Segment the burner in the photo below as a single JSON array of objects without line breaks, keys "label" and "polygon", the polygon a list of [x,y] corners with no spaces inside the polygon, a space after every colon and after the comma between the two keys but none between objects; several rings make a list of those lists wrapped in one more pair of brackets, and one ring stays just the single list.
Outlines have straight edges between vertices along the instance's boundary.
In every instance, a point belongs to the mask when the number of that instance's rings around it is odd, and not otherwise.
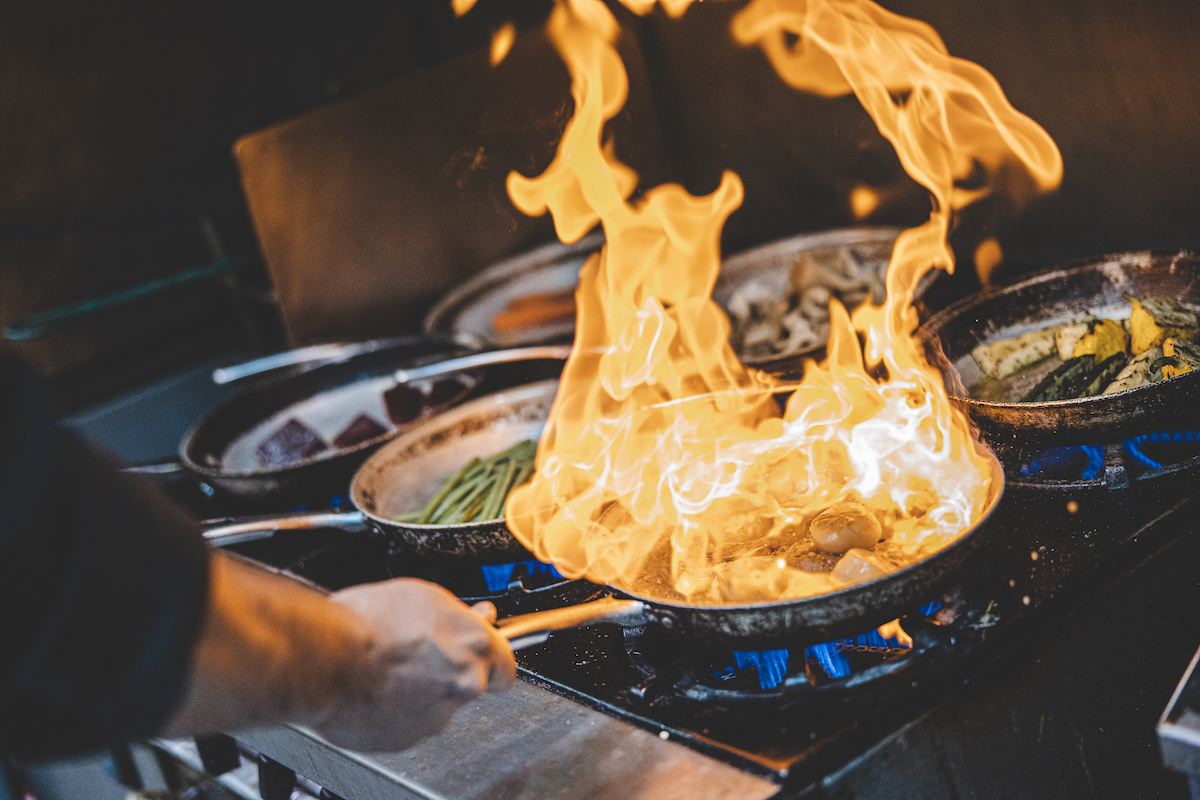
[{"label": "burner", "polygon": [[[1182,530],[1176,522],[1160,525],[1155,520],[1184,519],[1171,511],[1196,493],[1191,461],[1140,473],[1122,487],[1111,485],[1110,463],[1121,460],[1122,444],[1105,446],[1105,481],[1013,484],[977,554],[942,598],[900,619],[912,646],[869,632],[833,642],[799,644],[787,641],[757,651],[738,651],[655,626],[625,629],[609,623],[556,632],[545,642],[516,653],[522,679],[746,770],[796,787],[829,774],[927,710],[995,658],[1022,652],[1032,632],[1060,621],[1100,587]],[[388,577],[416,577],[441,583],[469,603],[490,599],[502,617],[585,602],[608,591],[590,582],[566,579],[538,561],[491,565],[413,556],[376,532],[298,531],[232,547],[242,554],[297,573],[330,589]],[[1133,443],[1157,461],[1166,447],[1195,446],[1183,433]]]},{"label": "burner", "polygon": [[[1079,480],[1090,481],[1103,479],[1105,475],[1105,447],[1101,445],[1053,446],[1026,460],[1022,459],[1019,470],[1021,476],[1057,480]],[[1199,433],[1192,431],[1172,430],[1148,434],[1125,440],[1121,443],[1125,464],[1138,473],[1150,472],[1197,458],[1200,454]]]}]

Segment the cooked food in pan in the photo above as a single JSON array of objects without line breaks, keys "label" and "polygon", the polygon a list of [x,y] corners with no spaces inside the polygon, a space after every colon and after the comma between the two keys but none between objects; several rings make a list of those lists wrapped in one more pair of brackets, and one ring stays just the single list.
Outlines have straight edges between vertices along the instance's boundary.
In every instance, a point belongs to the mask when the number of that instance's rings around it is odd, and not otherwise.
[{"label": "cooked food in pan", "polygon": [[283,409],[239,436],[225,449],[220,461],[221,468],[234,474],[281,470],[313,460],[325,459],[378,440],[462,396],[474,383],[462,375],[450,375],[439,379],[397,384],[389,375],[354,382]]},{"label": "cooked food in pan", "polygon": [[781,293],[760,280],[750,280],[735,291],[726,305],[733,328],[730,341],[740,357],[753,360],[796,353],[822,345],[827,338],[829,319],[828,304],[831,297],[837,297],[849,310],[869,299],[880,305],[886,296],[885,277],[888,260],[865,258],[849,246],[833,252],[800,252],[792,263],[786,291]]},{"label": "cooked food in pan", "polygon": [[1055,352],[1057,328],[1031,332],[1015,337],[976,347],[972,352],[983,373],[993,378],[1004,378],[1046,358]]},{"label": "cooked food in pan", "polygon": [[1022,402],[1047,402],[1118,392],[1181,375],[1200,367],[1200,350],[1194,342],[1200,341],[1200,325],[1196,313],[1182,306],[1176,299],[1165,296],[1137,297],[1126,295],[1131,305],[1131,315],[1123,321],[1091,316],[1072,322],[977,346],[971,353],[981,371],[991,379],[1004,379],[1055,356],[1063,362],[1047,374],[1021,398]]},{"label": "cooked food in pan", "polygon": [[510,332],[550,325],[573,325],[576,311],[574,286],[555,291],[521,295],[509,299],[504,309],[496,313],[492,320],[493,328],[499,332]]},{"label": "cooked food in pan", "polygon": [[447,480],[421,510],[394,517],[394,521],[421,524],[455,524],[467,522],[496,520],[502,518],[505,501],[512,489],[528,480],[533,471],[537,445],[534,440],[526,440],[486,459],[474,458]]},{"label": "cooked food in pan", "polygon": [[315,430],[294,418],[289,418],[284,424],[255,448],[255,452],[259,466],[270,469],[302,461],[328,449],[328,445]]},{"label": "cooked food in pan", "polygon": [[334,439],[334,446],[343,449],[352,447],[386,433],[387,429],[366,413],[361,413]]}]

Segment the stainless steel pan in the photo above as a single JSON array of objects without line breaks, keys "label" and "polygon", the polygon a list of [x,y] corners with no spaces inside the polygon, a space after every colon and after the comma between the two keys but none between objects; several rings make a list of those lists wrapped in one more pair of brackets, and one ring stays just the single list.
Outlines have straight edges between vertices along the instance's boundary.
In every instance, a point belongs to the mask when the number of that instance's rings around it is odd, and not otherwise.
[{"label": "stainless steel pan", "polygon": [[862,633],[912,611],[936,596],[936,592],[950,582],[986,533],[988,519],[999,500],[1003,486],[995,486],[986,515],[947,547],[901,570],[838,590],[799,599],[739,605],[701,605],[666,601],[633,593],[618,586],[609,586],[612,596],[588,603],[500,620],[497,625],[516,647],[544,642],[551,631],[608,621],[625,626],[653,624],[691,636],[744,649],[775,647],[787,642],[815,643]]},{"label": "stainless steel pan", "polygon": [[1194,372],[1163,382],[1111,394],[1060,401],[1022,404],[1018,399],[1045,374],[1060,363],[1056,356],[1000,382],[981,378],[970,354],[975,345],[1070,321],[1086,313],[1113,318],[1129,315],[1130,305],[1122,295],[1170,295],[1193,309],[1200,309],[1200,255],[1186,251],[1129,253],[1079,261],[1036,274],[1012,285],[989,289],[954,303],[929,319],[917,332],[924,339],[932,361],[940,364],[953,400],[967,412],[989,442],[1000,446],[1034,441],[1063,444],[1106,443],[1168,427],[1178,427],[1182,420],[1195,420],[1200,404],[1200,372]]},{"label": "stainless steel pan", "polygon": [[[287,375],[244,392],[219,406],[193,425],[180,442],[179,464],[215,488],[237,498],[258,499],[270,497],[280,503],[307,501],[309,494],[340,492],[355,470],[375,448],[413,424],[391,425],[381,395],[395,383],[394,371],[435,358],[442,361],[468,351],[459,343],[446,337],[411,336],[371,343],[336,363],[328,363]],[[261,466],[253,457],[254,447],[292,417],[320,431],[329,447],[313,456],[283,465]],[[333,438],[364,409],[378,423],[388,426],[382,433],[348,446],[336,446]],[[465,375],[459,392],[439,403],[439,408],[449,407],[467,395],[479,380],[479,375]]]}]

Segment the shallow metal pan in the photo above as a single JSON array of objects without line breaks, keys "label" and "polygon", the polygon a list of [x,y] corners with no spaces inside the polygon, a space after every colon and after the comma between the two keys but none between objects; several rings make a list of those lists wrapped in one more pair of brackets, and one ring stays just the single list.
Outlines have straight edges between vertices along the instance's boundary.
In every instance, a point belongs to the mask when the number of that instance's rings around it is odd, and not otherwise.
[{"label": "shallow metal pan", "polygon": [[574,329],[574,320],[553,320],[545,324],[504,331],[497,331],[492,321],[513,299],[532,294],[573,290],[578,284],[580,270],[590,256],[603,246],[603,233],[595,232],[570,245],[554,242],[489,267],[450,292],[429,311],[424,320],[424,332],[433,335],[469,336],[495,347],[516,347],[548,342],[571,341]]},{"label": "shallow metal pan", "polygon": [[[326,364],[295,373],[245,392],[215,408],[184,434],[179,447],[179,463],[210,485],[240,499],[305,500],[309,492],[343,488],[361,461],[383,442],[405,431],[411,424],[393,425],[383,409],[382,392],[397,369],[468,352],[461,344],[445,337],[414,336],[392,340],[387,346],[362,352],[339,363]],[[313,417],[325,420],[330,429],[322,432],[329,448],[309,458],[279,466],[262,466],[248,458],[236,459],[233,449],[252,451],[258,439],[265,438],[287,418],[293,417],[315,428],[322,427]],[[387,426],[386,432],[344,448],[334,445],[331,439],[363,409],[375,403],[380,409],[370,415]],[[478,381],[478,376],[465,376],[462,390],[438,405],[443,409],[464,398]]]},{"label": "shallow metal pan", "polygon": [[[764,645],[781,641],[822,641],[871,629],[929,601],[939,587],[955,575],[980,537],[981,522],[936,554],[895,573],[834,592],[796,600],[742,605],[698,605],[660,601],[613,586],[607,587],[626,603],[589,606],[586,614],[576,606],[522,623],[507,621],[501,628],[521,624],[507,633],[535,640],[550,629],[596,621],[618,621],[627,624],[652,623],[709,640],[747,646]],[[504,525],[410,526],[392,522],[390,517],[419,508],[440,483],[474,455],[489,455],[523,439],[539,435],[557,386],[552,382],[475,400],[386,445],[357,473],[351,489],[353,501],[375,525],[419,552],[479,558],[482,554],[529,558],[528,552],[519,545]],[[996,486],[989,509],[994,508],[1003,487]],[[516,550],[503,550],[505,541]]]},{"label": "shallow metal pan", "polygon": [[705,605],[671,602],[645,596],[611,585],[612,596],[585,604],[499,620],[498,626],[515,648],[543,642],[552,631],[609,621],[625,626],[651,624],[708,641],[745,649],[776,647],[784,643],[816,643],[858,634],[909,613],[936,596],[936,592],[952,580],[986,534],[988,518],[997,505],[1003,486],[995,486],[986,513],[976,524],[948,546],[904,569],[835,591],[798,599],[739,605]]},{"label": "shallow metal pan", "polygon": [[[988,441],[1000,446],[1034,441],[1064,444],[1104,443],[1183,424],[1183,420],[1194,420],[1200,407],[1200,372],[1194,372],[1163,382],[1116,393],[1061,401],[1022,404],[1018,399],[1044,375],[1061,362],[1055,356],[1004,381],[982,381],[970,352],[976,345],[1071,321],[1086,313],[1112,318],[1128,317],[1130,306],[1122,295],[1171,295],[1193,309],[1200,309],[1200,257],[1188,251],[1130,253],[1077,261],[1038,273],[1012,285],[989,289],[958,301],[930,318],[919,330],[932,362],[940,364],[953,400],[967,412]],[[972,397],[965,387],[975,384]]]},{"label": "shallow metal pan", "polygon": [[417,554],[497,562],[531,559],[529,552],[511,535],[503,519],[446,525],[420,525],[397,522],[392,518],[421,508],[446,479],[474,457],[488,457],[526,439],[539,439],[558,387],[558,381],[545,381],[476,399],[435,418],[422,427],[392,441],[366,462],[355,476],[350,489],[352,502],[372,525]]},{"label": "shallow metal pan", "polygon": [[[588,258],[603,245],[603,236],[596,232],[572,245],[551,244],[491,266],[445,296],[426,316],[423,329],[430,334],[468,336],[500,348],[554,341],[569,341],[574,331],[574,320],[556,320],[543,325],[498,332],[493,325],[494,317],[515,299],[526,295],[570,291],[577,287],[579,271]],[[724,258],[713,292],[713,299],[725,309],[736,290],[754,280],[786,297],[790,292],[790,275],[795,258],[804,252],[816,255],[835,254],[846,248],[854,249],[865,262],[886,264],[901,228],[857,227],[799,234],[767,243]],[[804,357],[819,357],[825,346],[821,344],[786,354],[742,359],[746,365],[774,373],[799,372]],[[920,297],[939,274],[932,271],[919,285],[916,296]]]}]

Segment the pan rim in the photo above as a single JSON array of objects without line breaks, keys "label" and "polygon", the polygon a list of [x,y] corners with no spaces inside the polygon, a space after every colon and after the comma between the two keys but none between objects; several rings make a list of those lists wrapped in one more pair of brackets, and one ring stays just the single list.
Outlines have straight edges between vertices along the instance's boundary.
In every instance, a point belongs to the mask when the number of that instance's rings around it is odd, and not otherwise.
[{"label": "pan rim", "polygon": [[[178,453],[179,459],[187,469],[203,477],[218,480],[244,480],[271,479],[354,455],[379,446],[420,426],[437,415],[451,409],[480,385],[482,378],[478,371],[465,370],[451,374],[464,383],[464,388],[452,398],[409,422],[345,448],[334,447],[310,457],[280,466],[247,471],[226,470],[206,464],[194,458],[191,451],[198,438],[197,434],[234,409],[245,403],[247,396],[275,391],[286,382],[287,378],[269,383],[238,395],[218,405],[190,426],[181,438]],[[307,379],[321,370],[344,367],[344,362],[318,366],[297,376]],[[227,449],[238,437],[234,437],[226,445]],[[249,428],[238,435],[244,437]]]},{"label": "pan rim", "polygon": [[[959,317],[964,309],[1020,291],[1027,290],[1057,278],[1065,278],[1092,270],[1104,264],[1123,266],[1136,259],[1189,256],[1194,258],[1200,257],[1200,253],[1186,248],[1176,249],[1161,249],[1116,253],[1077,259],[1042,269],[1017,282],[983,289],[958,300],[935,314],[919,327],[915,334],[927,343],[940,340],[940,330]],[[1054,410],[1094,405],[1112,398],[1126,397],[1135,393],[1162,392],[1200,380],[1200,371],[1195,371],[1156,383],[1104,394],[1055,401],[1013,402],[988,401],[952,393],[948,386],[947,393],[955,402],[972,408],[1019,411],[1027,409]]]},{"label": "pan rim", "polygon": [[860,593],[869,593],[874,588],[916,574],[917,569],[928,565],[931,560],[959,549],[979,531],[992,516],[999,505],[1007,482],[1000,463],[997,458],[997,486],[991,489],[988,507],[975,523],[946,546],[898,570],[884,574],[870,580],[847,585],[834,590],[796,598],[735,604],[699,604],[657,599],[625,589],[615,584],[599,584],[629,597],[659,608],[691,612],[701,611],[724,612],[747,612],[778,608],[795,608],[809,601],[816,601],[834,596],[846,597]]},{"label": "pan rim", "polygon": [[[404,523],[389,519],[367,509],[360,499],[363,492],[360,484],[373,465],[393,457],[395,452],[409,446],[422,436],[426,437],[454,424],[461,419],[486,408],[504,404],[544,398],[549,388],[553,387],[554,391],[550,398],[552,404],[560,382],[556,379],[546,379],[484,395],[436,414],[427,416],[422,424],[406,430],[383,445],[356,470],[349,489],[351,501],[366,519],[391,527],[410,528],[424,533],[470,531],[486,527],[507,526],[504,518],[447,524],[430,524]],[[514,535],[513,542],[520,544]]]}]

